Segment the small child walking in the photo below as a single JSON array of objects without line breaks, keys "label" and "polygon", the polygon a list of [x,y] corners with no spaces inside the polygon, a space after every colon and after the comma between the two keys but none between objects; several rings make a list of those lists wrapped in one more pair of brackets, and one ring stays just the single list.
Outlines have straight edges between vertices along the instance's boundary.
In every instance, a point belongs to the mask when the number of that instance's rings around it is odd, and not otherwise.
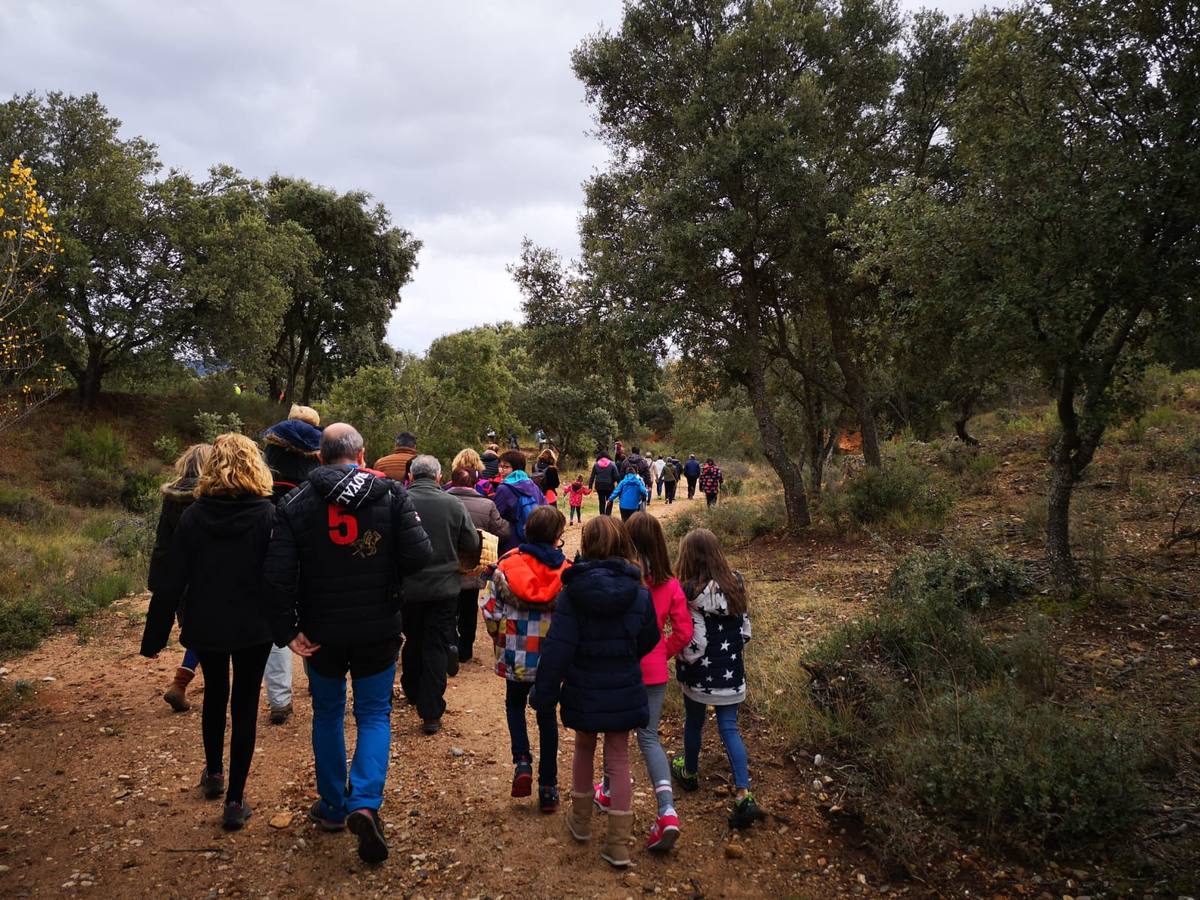
[{"label": "small child walking", "polygon": [[[497,646],[496,674],[506,679],[505,709],[514,766],[511,796],[530,797],[532,782],[532,758],[525,712],[538,670],[541,646],[550,628],[556,601],[562,587],[562,574],[571,566],[558,546],[566,524],[563,516],[555,506],[540,506],[530,513],[525,526],[525,542],[501,557],[488,584],[482,609],[485,623]],[[535,710],[539,736],[538,796],[540,812],[550,814],[558,809],[557,770],[558,730],[553,707]]]},{"label": "small child walking", "polygon": [[[666,852],[672,848],[679,836],[680,824],[674,802],[669,764],[659,739],[659,727],[669,674],[668,661],[691,642],[693,635],[693,622],[686,598],[678,580],[672,575],[665,536],[659,519],[643,511],[634,515],[627,523],[628,532],[641,564],[654,606],[657,625],[663,633],[659,642],[641,661],[642,674],[648,697],[649,719],[646,727],[637,729],[636,734],[657,802],[657,817],[645,843],[646,849]],[[611,801],[607,783],[602,781],[596,788],[595,804],[601,811],[608,811]],[[669,621],[669,632],[663,630]]]},{"label": "small child walking", "polygon": [[583,559],[563,574],[563,587],[538,669],[532,702],[536,710],[552,709],[561,699],[563,725],[576,731],[568,830],[579,843],[590,840],[594,785],[594,758],[599,736],[603,732],[604,767],[611,793],[606,837],[600,856],[619,869],[630,864],[629,846],[633,822],[629,743],[629,730],[648,726],[649,712],[639,661],[660,639],[650,592],[645,588],[632,544],[623,525],[609,516],[598,516],[582,528],[581,547]]},{"label": "small child walking", "polygon": [[671,760],[671,774],[685,791],[698,790],[699,757],[708,706],[715,707],[718,728],[732,771],[736,793],[729,823],[734,828],[746,828],[764,816],[750,791],[748,756],[737,726],[738,711],[746,696],[744,648],[751,636],[747,594],[742,576],[730,567],[713,532],[698,527],[680,541],[676,572],[687,599],[693,623],[693,637],[677,658],[676,672],[684,695],[684,752]]},{"label": "small child walking", "polygon": [[573,524],[577,517],[581,526],[583,522],[582,513],[582,505],[585,497],[593,491],[585,485],[584,475],[580,473],[577,477],[566,489],[569,508],[569,524]]}]

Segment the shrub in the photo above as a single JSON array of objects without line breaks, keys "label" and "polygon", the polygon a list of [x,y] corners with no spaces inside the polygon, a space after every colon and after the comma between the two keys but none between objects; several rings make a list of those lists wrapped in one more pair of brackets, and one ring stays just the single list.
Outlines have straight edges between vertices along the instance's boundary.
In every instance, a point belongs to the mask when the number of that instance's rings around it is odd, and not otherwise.
[{"label": "shrub", "polygon": [[32,493],[19,489],[0,485],[0,516],[8,519],[13,522],[22,523],[56,524],[65,517],[65,511],[51,502]]},{"label": "shrub", "polygon": [[4,717],[28,701],[36,692],[36,685],[31,681],[24,679],[18,679],[10,683],[6,681],[0,681],[0,717]]},{"label": "shrub", "polygon": [[0,653],[8,653],[33,649],[50,630],[52,622],[47,611],[36,598],[22,597],[5,602],[0,602]]},{"label": "shrub", "polygon": [[892,574],[889,586],[890,597],[901,602],[908,602],[932,594],[948,593],[959,606],[977,610],[1013,602],[1033,589],[1033,582],[1025,565],[1019,561],[1000,556],[980,548],[961,550],[945,548],[930,552],[919,550],[904,558]]},{"label": "shrub", "polygon": [[173,464],[178,457],[181,451],[179,441],[172,435],[165,434],[159,436],[153,443],[153,448],[156,454],[161,461],[168,464]]},{"label": "shrub", "polygon": [[706,527],[724,541],[745,541],[778,531],[784,527],[786,520],[781,494],[774,493],[766,496],[741,497],[718,503],[716,507],[697,509],[689,508],[670,519],[667,528],[672,537],[681,538],[696,527]]},{"label": "shrub", "polygon": [[81,426],[71,426],[64,434],[62,448],[64,454],[79,461],[84,468],[92,468],[109,472],[121,472],[126,462],[127,450],[125,442],[109,425],[98,425],[86,432]]},{"label": "shrub", "polygon": [[1075,720],[1062,710],[1049,704],[1026,704],[1019,696],[1001,687],[964,694],[946,693],[931,704],[925,729],[901,738],[894,750],[900,783],[937,814],[950,816],[964,824],[978,826],[994,838],[1005,828],[1016,829],[1025,837],[1062,844],[1112,833],[1128,825],[1138,804],[1140,792],[1136,775],[1140,752],[1134,741],[1126,734],[1100,723]]},{"label": "shrub", "polygon": [[126,471],[124,478],[124,483],[120,497],[121,503],[126,509],[132,512],[146,512],[154,508],[159,501],[159,489],[160,477],[157,471],[142,469]]},{"label": "shrub", "polygon": [[86,467],[68,473],[63,487],[68,500],[74,505],[98,507],[115,505],[119,501],[125,489],[125,479],[122,473],[95,467]]},{"label": "shrub", "polygon": [[156,535],[156,518],[150,514],[122,519],[110,523],[108,532],[103,539],[106,545],[112,548],[121,559],[132,561],[132,566],[141,571],[148,562],[153,548]]},{"label": "shrub", "polygon": [[953,499],[949,492],[934,485],[929,471],[905,457],[901,456],[889,462],[886,467],[879,469],[869,468],[856,473],[845,487],[845,506],[852,521],[859,526],[881,525],[899,531],[939,528],[944,524],[952,506]]},{"label": "shrub", "polygon": [[211,443],[220,435],[226,433],[241,433],[243,426],[243,421],[237,413],[231,412],[223,415],[213,412],[199,412],[194,417],[195,425],[202,441],[206,443]]}]

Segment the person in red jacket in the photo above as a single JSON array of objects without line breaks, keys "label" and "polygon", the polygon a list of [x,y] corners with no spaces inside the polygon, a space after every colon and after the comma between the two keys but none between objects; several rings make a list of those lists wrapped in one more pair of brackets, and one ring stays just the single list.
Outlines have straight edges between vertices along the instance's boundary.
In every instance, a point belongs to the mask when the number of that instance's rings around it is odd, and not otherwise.
[{"label": "person in red jacket", "polygon": [[[664,532],[658,518],[644,512],[638,512],[626,523],[630,538],[638,555],[653,602],[661,637],[654,649],[640,660],[643,678],[646,688],[650,715],[647,727],[636,729],[636,735],[656,797],[658,815],[645,843],[646,849],[666,852],[674,846],[680,831],[679,819],[674,804],[669,763],[659,740],[659,724],[669,676],[668,660],[689,644],[693,636],[693,622],[682,587],[672,574]],[[603,781],[595,789],[595,805],[606,812],[611,802],[607,783]]]}]

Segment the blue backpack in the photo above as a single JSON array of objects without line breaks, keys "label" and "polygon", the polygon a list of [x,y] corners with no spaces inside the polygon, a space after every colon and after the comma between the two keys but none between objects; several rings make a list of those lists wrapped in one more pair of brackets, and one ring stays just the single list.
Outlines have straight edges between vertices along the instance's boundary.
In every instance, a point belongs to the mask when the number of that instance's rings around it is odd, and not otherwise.
[{"label": "blue backpack", "polygon": [[540,494],[535,498],[522,494],[518,494],[517,518],[514,524],[514,530],[518,543],[524,543],[526,539],[525,532],[525,525],[530,513],[535,507],[545,504],[544,496]]}]

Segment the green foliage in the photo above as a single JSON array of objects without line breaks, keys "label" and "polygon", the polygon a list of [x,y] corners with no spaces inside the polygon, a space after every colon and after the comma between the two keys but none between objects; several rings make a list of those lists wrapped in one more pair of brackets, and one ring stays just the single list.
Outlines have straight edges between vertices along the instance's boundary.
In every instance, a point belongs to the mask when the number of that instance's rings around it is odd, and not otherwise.
[{"label": "green foliage", "polygon": [[120,500],[123,507],[132,512],[148,512],[159,504],[161,476],[157,469],[143,469],[131,469],[125,473]]},{"label": "green foliage", "polygon": [[70,427],[64,432],[62,448],[64,454],[78,461],[84,468],[93,468],[112,473],[123,471],[128,451],[125,442],[109,425],[100,424],[87,431],[77,424]]},{"label": "green foliage", "polygon": [[930,471],[906,456],[900,454],[883,469],[868,468],[855,473],[841,491],[843,497],[833,496],[826,501],[826,508],[835,520],[844,513],[854,525],[861,527],[881,527],[900,532],[938,529],[945,523],[953,504],[953,495],[947,487],[938,484]]},{"label": "green foliage", "polygon": [[243,423],[240,416],[234,412],[227,413],[223,415],[215,412],[197,412],[194,417],[194,424],[202,442],[211,443],[220,435],[226,433],[242,433]]},{"label": "green foliage", "polygon": [[582,456],[596,447],[609,445],[611,437],[617,433],[617,424],[607,405],[608,400],[599,382],[595,380],[584,380],[578,383],[570,383],[551,378],[540,379],[517,390],[513,398],[513,409],[518,419],[532,429],[544,428],[566,456]]},{"label": "green foliage", "polygon": [[892,573],[889,585],[889,596],[900,602],[913,602],[918,598],[931,594],[947,595],[955,599],[958,605],[976,610],[999,606],[1016,601],[1031,591],[1034,585],[1026,566],[1019,561],[1000,556],[990,551],[977,547],[961,551],[949,547],[931,551],[917,550],[905,557]]},{"label": "green foliage", "polygon": [[0,516],[16,523],[48,524],[52,525],[61,521],[65,512],[51,502],[35,494],[22,489],[0,484]]},{"label": "green foliage", "polygon": [[174,435],[164,434],[156,438],[152,446],[158,458],[163,462],[169,464],[173,464],[180,454],[181,448],[178,440]]},{"label": "green foliage", "polygon": [[669,519],[666,527],[672,538],[681,538],[696,527],[708,528],[725,543],[743,542],[781,531],[787,522],[781,494],[777,491],[768,493],[721,500],[716,507],[689,506]]},{"label": "green foliage", "polygon": [[1137,742],[1129,733],[1106,723],[1075,719],[1054,704],[1026,704],[1019,695],[1000,687],[964,695],[946,694],[933,701],[921,731],[902,736],[894,749],[899,782],[937,815],[950,815],[965,825],[982,827],[989,836],[1063,844],[1106,835],[1128,828],[1143,797],[1137,774],[1141,753]]},{"label": "green foliage", "polygon": [[63,488],[68,501],[78,506],[99,507],[110,506],[119,502],[125,490],[125,474],[93,467],[70,470],[63,483]]},{"label": "green foliage", "polygon": [[47,611],[37,597],[0,599],[0,655],[4,655],[35,648],[50,630],[51,622]]}]

